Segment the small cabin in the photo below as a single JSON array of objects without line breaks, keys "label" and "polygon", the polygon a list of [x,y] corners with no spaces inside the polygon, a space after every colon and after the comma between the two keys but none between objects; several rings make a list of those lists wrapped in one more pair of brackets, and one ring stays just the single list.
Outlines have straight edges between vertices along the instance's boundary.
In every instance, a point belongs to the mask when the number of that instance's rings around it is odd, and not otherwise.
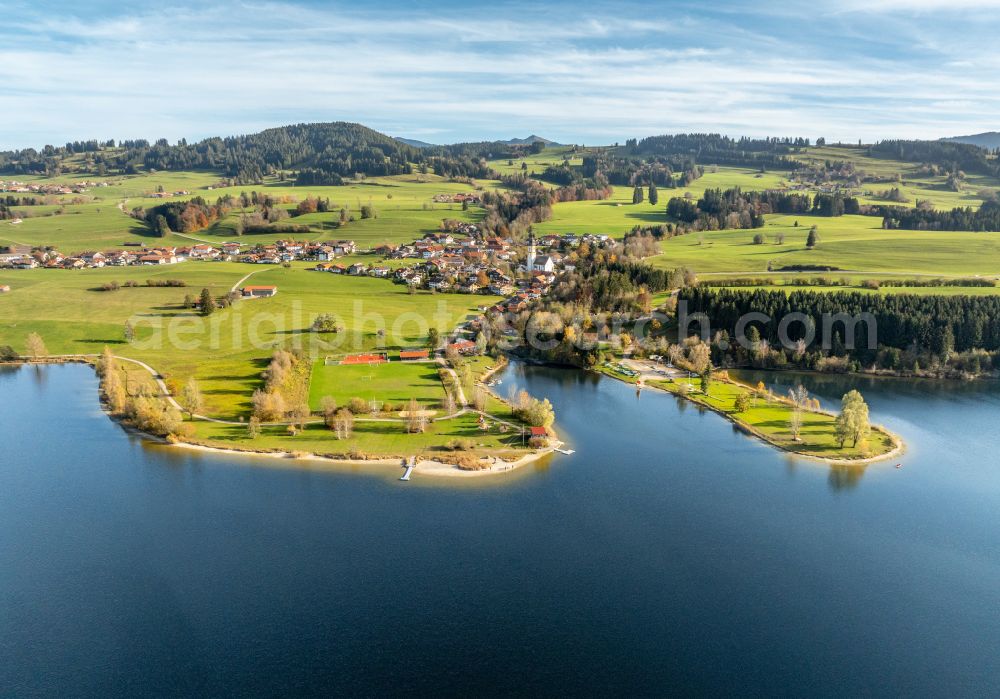
[{"label": "small cabin", "polygon": [[277,294],[277,286],[246,286],[241,290],[243,297],[254,298],[261,298],[272,297]]}]

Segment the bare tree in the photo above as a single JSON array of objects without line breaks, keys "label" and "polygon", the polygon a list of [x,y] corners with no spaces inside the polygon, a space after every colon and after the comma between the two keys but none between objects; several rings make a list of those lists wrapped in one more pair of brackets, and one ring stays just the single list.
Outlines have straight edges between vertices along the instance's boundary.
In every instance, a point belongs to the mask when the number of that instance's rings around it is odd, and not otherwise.
[{"label": "bare tree", "polygon": [[789,391],[789,398],[792,403],[792,413],[790,419],[790,430],[794,441],[800,441],[800,434],[803,421],[803,413],[809,404],[810,398],[807,390],[801,384]]},{"label": "bare tree", "polygon": [[48,351],[44,342],[39,334],[34,331],[27,336],[26,345],[28,356],[35,360],[48,356]]},{"label": "bare tree", "polygon": [[336,412],[336,418],[334,422],[334,431],[338,439],[348,439],[353,435],[354,420],[354,416],[352,412],[346,408],[342,408]]},{"label": "bare tree", "polygon": [[481,411],[485,410],[487,403],[487,395],[485,390],[481,387],[475,387],[473,398],[473,404],[476,410]]},{"label": "bare tree", "polygon": [[423,411],[420,408],[415,398],[411,398],[407,410],[407,431],[410,433],[422,433],[426,428],[426,418]]}]

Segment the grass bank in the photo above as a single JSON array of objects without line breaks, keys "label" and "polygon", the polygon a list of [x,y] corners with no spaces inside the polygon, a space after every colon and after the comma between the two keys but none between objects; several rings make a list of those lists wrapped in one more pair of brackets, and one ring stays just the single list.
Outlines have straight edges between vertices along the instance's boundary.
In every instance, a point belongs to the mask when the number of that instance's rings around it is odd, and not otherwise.
[{"label": "grass bank", "polygon": [[[728,379],[713,379],[706,393],[701,390],[699,379],[678,378],[648,381],[645,385],[664,390],[712,410],[727,418],[747,433],[755,436],[780,449],[799,455],[831,462],[859,462],[886,458],[901,451],[902,443],[897,437],[881,426],[873,425],[871,434],[866,441],[840,446],[835,433],[835,415],[819,410],[803,410],[799,440],[794,439],[791,429],[793,406],[789,400]],[[751,406],[743,411],[737,411],[736,399],[743,394],[751,395]]]}]

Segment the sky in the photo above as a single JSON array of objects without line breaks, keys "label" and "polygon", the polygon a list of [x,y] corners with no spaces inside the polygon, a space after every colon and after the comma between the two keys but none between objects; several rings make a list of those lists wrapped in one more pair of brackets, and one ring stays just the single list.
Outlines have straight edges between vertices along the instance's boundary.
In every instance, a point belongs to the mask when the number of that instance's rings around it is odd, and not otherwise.
[{"label": "sky", "polygon": [[344,120],[362,123],[385,133],[439,143],[502,139],[534,133],[564,143],[603,144],[656,134],[711,131],[737,136],[797,136],[868,142],[884,138],[934,138],[1000,129],[1000,0],[820,0],[776,3],[723,0],[712,2],[492,2],[317,2],[273,0],[254,2],[63,2],[0,0],[0,150],[95,138],[196,139],[245,133],[290,123]]}]

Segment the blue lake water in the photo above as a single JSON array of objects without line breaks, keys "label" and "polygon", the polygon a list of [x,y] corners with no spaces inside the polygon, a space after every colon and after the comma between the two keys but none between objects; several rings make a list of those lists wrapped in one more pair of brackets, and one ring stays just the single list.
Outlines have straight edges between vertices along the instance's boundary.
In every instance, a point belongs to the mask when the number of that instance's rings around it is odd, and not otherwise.
[{"label": "blue lake water", "polygon": [[[84,366],[0,368],[0,695],[327,695],[331,693],[556,694],[754,694],[965,696],[993,693],[1000,682],[1000,386],[802,376],[801,381],[832,406],[849,387],[860,387],[876,419],[903,436],[909,447],[900,470],[889,464],[843,470],[789,457],[734,431],[726,420],[670,397],[571,370],[513,365],[503,377],[556,404],[559,431],[576,451],[498,478],[399,483],[397,470],[291,468],[281,462],[153,446],[126,434],[99,411],[94,373]],[[790,385],[790,375],[765,375],[766,380]]]}]

